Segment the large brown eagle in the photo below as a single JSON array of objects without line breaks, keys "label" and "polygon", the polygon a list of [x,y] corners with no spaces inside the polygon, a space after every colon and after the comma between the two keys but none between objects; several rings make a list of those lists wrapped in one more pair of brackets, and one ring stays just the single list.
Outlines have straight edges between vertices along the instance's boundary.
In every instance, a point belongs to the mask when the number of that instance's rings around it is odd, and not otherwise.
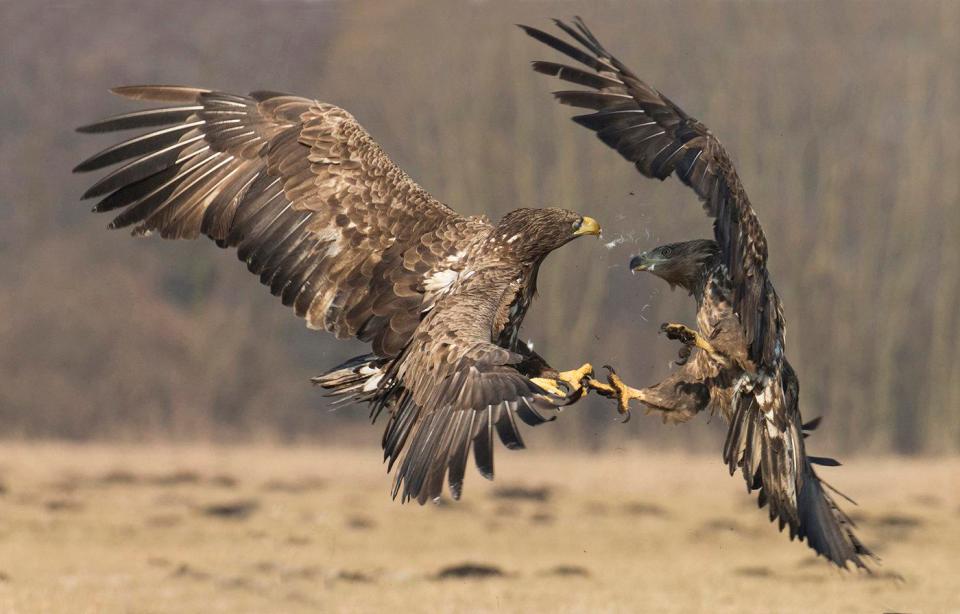
[{"label": "large brown eagle", "polygon": [[683,366],[660,384],[640,390],[626,386],[612,371],[609,385],[592,382],[592,387],[619,399],[622,411],[628,411],[629,400],[636,399],[673,421],[684,421],[704,410],[718,412],[730,423],[722,455],[732,474],[739,468],[750,490],[759,490],[759,506],[769,505],[769,518],[789,527],[790,537],[805,539],[811,548],[839,566],[866,568],[865,560],[874,557],[853,532],[853,521],[840,510],[811,465],[838,463],[806,455],[804,446],[805,430],[812,430],[818,421],[803,425],[800,414],[798,378],[785,357],[783,308],[767,271],[767,241],[727,152],[707,128],[637,76],[607,51],[579,18],[572,25],[555,21],[574,44],[534,28],[522,26],[529,35],[582,64],[585,68],[543,61],[533,62],[534,70],[590,89],[554,92],[560,103],[592,110],[573,118],[635,165],[643,175],[663,180],[674,173],[697,193],[714,224],[714,239],[664,245],[631,259],[630,269],[648,271],[690,292],[698,303],[697,332],[679,324],[664,324],[666,334],[687,344],[680,361]]},{"label": "large brown eagle", "polygon": [[541,412],[575,400],[590,366],[560,374],[518,339],[519,328],[536,289],[538,269],[548,253],[579,236],[600,234],[597,221],[570,211],[551,208],[514,210],[493,225],[484,217],[463,217],[431,196],[399,169],[349,113],[331,104],[263,90],[246,96],[180,86],[133,86],[114,89],[121,97],[165,103],[169,106],[127,113],[78,129],[90,133],[149,128],[149,132],[113,146],[84,161],[74,170],[89,171],[123,163],[84,193],[84,198],[102,197],[93,210],[118,212],[110,228],[132,227],[135,235],[157,234],[170,239],[209,237],[221,247],[235,247],[242,262],[310,327],[370,342],[371,350],[314,380],[335,394],[370,403],[373,418],[385,410],[389,414],[382,444],[390,468],[399,460],[392,495],[423,502],[441,495],[445,477],[455,498],[459,498],[470,448],[481,474],[492,479],[494,434],[509,448],[524,447],[515,419],[534,426],[550,419]]}]

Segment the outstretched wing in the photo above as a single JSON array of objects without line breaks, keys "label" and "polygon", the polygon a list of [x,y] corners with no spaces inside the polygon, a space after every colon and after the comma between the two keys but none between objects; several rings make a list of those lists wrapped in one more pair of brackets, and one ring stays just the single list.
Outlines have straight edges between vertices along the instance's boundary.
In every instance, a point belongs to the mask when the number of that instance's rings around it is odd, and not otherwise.
[{"label": "outstretched wing", "polygon": [[394,357],[407,344],[423,313],[443,292],[442,282],[454,279],[464,247],[490,227],[484,220],[462,217],[429,195],[396,166],[349,113],[333,105],[273,92],[255,92],[246,96],[178,86],[130,86],[113,90],[125,97],[173,104],[169,106],[124,114],[78,129],[90,133],[149,128],[147,133],[108,148],[78,165],[75,171],[90,171],[125,163],[89,188],[83,198],[102,197],[93,210],[118,212],[110,227],[133,227],[134,234],[158,233],[165,238],[195,238],[203,233],[222,247],[234,247],[253,273],[312,327],[372,342],[375,354]]},{"label": "outstretched wing", "polygon": [[[761,404],[765,402],[752,394],[745,395],[735,405],[724,447],[724,457],[732,475],[739,467],[747,483],[748,490],[758,490],[758,503],[760,507],[768,506],[770,519],[778,522],[780,530],[788,526],[791,540],[795,537],[805,540],[812,549],[840,567],[853,563],[856,567],[870,570],[865,561],[877,558],[854,534],[854,522],[839,507],[813,468],[813,464],[838,465],[834,459],[806,456],[804,440],[806,432],[816,428],[819,418],[803,425],[800,420],[798,380],[788,362],[784,360],[782,381],[774,389],[758,396],[773,398],[767,404],[773,406],[773,411],[762,411]],[[778,407],[781,398],[786,408]]]},{"label": "outstretched wing", "polygon": [[502,287],[488,277],[489,269],[479,268],[454,294],[438,303],[384,379],[381,406],[389,404],[391,415],[383,440],[384,453],[391,465],[400,460],[395,478],[394,497],[402,490],[402,500],[415,499],[422,503],[440,496],[446,475],[453,498],[459,498],[469,453],[472,447],[475,462],[482,475],[492,480],[494,472],[493,454],[495,433],[508,448],[517,449],[525,447],[517,426],[517,418],[532,426],[548,421],[538,410],[557,408],[557,403],[549,400],[544,391],[517,370],[524,357],[492,342],[498,309],[504,304]]},{"label": "outstretched wing", "polygon": [[535,28],[520,26],[532,37],[584,65],[587,69],[546,61],[533,61],[534,70],[591,89],[558,91],[553,94],[562,104],[591,109],[592,113],[575,116],[574,121],[596,132],[600,139],[634,164],[643,175],[663,180],[674,173],[700,197],[708,214],[715,219],[715,236],[734,287],[733,302],[750,345],[750,359],[759,364],[774,365],[783,349],[778,348],[780,321],[775,295],[767,282],[767,243],[759,222],[726,151],[705,126],[686,113],[665,96],[645,83],[603,47],[578,17],[572,26],[560,21],[555,22],[573,40],[572,44]]}]

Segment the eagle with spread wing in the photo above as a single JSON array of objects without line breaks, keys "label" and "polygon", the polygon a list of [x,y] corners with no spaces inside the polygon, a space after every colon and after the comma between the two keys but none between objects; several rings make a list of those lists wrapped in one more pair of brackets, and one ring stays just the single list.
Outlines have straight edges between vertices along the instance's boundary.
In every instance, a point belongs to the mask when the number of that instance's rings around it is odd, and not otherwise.
[{"label": "eagle with spread wing", "polygon": [[351,360],[314,380],[334,395],[371,404],[371,415],[389,414],[382,442],[388,470],[397,463],[393,494],[422,503],[440,496],[446,478],[453,497],[459,499],[470,449],[480,473],[492,480],[494,434],[510,449],[524,447],[516,419],[534,426],[553,418],[543,413],[578,399],[590,365],[560,374],[518,339],[519,328],[534,295],[539,267],[547,254],[575,238],[601,232],[595,219],[557,208],[517,208],[492,225],[485,217],[464,217],[431,196],[399,169],[347,111],[330,104],[265,90],[243,95],[179,86],[129,86],[112,90],[123,97],[167,104],[117,116],[78,129],[87,134],[146,128],[148,132],[105,149],[78,165],[75,171],[92,171],[120,164],[86,191],[83,198],[100,198],[93,211],[116,213],[110,228],[132,227],[134,235],[158,234],[167,239],[192,239],[204,234],[221,247],[232,247],[263,284],[310,327],[371,343],[371,352]]},{"label": "eagle with spread wing", "polygon": [[804,446],[805,430],[812,430],[820,420],[801,423],[798,379],[785,356],[783,309],[767,270],[768,245],[760,224],[727,152],[709,130],[662,94],[639,79],[628,67],[607,51],[578,17],[572,25],[555,21],[572,43],[532,27],[521,26],[530,36],[580,63],[580,67],[545,61],[533,61],[534,70],[586,88],[554,92],[560,103],[591,110],[573,118],[633,164],[645,176],[662,180],[673,174],[695,191],[714,223],[714,239],[689,241],[662,246],[631,258],[632,271],[647,271],[693,294],[698,304],[697,331],[678,324],[664,324],[667,335],[684,343],[679,369],[658,385],[643,389],[628,387],[611,371],[608,384],[590,381],[591,388],[618,399],[623,413],[634,398],[673,421],[686,421],[701,411],[718,412],[730,423],[722,455],[732,474],[740,469],[749,490],[758,490],[760,506],[768,505],[770,518],[789,528],[790,537],[804,539],[813,550],[841,567],[868,568],[865,560],[875,558],[854,534],[852,520],[841,511],[812,466],[837,462],[806,455]]}]

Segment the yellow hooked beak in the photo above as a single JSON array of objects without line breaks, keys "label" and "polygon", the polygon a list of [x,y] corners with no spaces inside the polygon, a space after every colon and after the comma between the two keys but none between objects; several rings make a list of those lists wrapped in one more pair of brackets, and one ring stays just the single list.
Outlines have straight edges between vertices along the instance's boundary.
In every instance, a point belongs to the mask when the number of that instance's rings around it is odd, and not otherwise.
[{"label": "yellow hooked beak", "polygon": [[574,232],[574,236],[591,235],[600,236],[601,232],[601,228],[598,222],[593,218],[584,216],[581,223],[580,227]]}]

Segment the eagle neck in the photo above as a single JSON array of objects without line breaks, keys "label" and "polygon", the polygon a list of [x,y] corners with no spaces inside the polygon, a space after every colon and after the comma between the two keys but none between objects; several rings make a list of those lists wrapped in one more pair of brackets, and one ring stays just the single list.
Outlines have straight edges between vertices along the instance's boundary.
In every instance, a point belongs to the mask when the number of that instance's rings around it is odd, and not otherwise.
[{"label": "eagle neck", "polygon": [[718,271],[720,267],[719,263],[714,258],[710,262],[706,263],[698,269],[696,276],[690,281],[689,288],[686,283],[682,285],[693,296],[694,296],[698,306],[702,305],[705,294],[705,290],[709,282]]},{"label": "eagle neck", "polygon": [[513,290],[512,295],[509,299],[506,307],[507,311],[505,324],[498,337],[499,344],[512,350],[517,346],[520,330],[523,320],[536,293],[536,287],[539,268],[542,258],[528,265],[521,265],[512,286]]}]

